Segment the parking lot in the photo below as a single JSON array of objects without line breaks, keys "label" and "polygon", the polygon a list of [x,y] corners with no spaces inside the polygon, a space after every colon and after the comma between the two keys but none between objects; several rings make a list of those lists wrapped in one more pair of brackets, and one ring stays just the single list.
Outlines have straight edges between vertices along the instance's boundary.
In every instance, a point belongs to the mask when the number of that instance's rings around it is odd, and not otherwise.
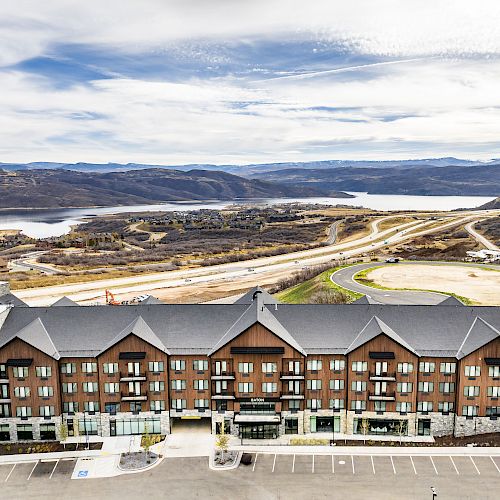
[{"label": "parking lot", "polygon": [[61,460],[41,460],[30,462],[25,462],[13,464],[4,464],[0,465],[0,483],[17,484],[27,483],[27,481],[36,482],[47,480],[57,481],[70,479],[76,463],[76,459],[63,459]]},{"label": "parking lot", "polygon": [[446,456],[398,455],[394,456],[384,455],[330,455],[252,453],[252,464],[248,466],[240,465],[240,469],[249,474],[321,474],[349,476],[366,476],[381,475],[385,477],[394,475],[413,476],[476,476],[500,478],[500,455],[492,456]]}]

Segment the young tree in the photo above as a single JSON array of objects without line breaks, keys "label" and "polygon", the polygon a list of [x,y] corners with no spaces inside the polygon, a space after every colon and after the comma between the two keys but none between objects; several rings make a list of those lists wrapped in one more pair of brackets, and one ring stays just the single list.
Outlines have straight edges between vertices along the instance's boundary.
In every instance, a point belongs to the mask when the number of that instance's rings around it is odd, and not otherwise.
[{"label": "young tree", "polygon": [[364,418],[363,418],[361,422],[361,428],[364,438],[364,444],[366,444],[366,435],[368,434],[369,428],[369,423],[368,419]]},{"label": "young tree", "polygon": [[224,420],[221,424],[220,431],[219,435],[217,436],[216,443],[216,447],[221,453],[221,462],[223,465],[224,461],[224,453],[227,451],[229,443],[230,437],[229,435],[225,434],[225,424]]},{"label": "young tree", "polygon": [[155,436],[151,434],[150,435],[148,423],[146,423],[144,428],[144,432],[142,435],[142,444],[143,448],[146,453],[147,464],[148,463],[149,464],[151,460],[150,459],[150,449],[155,443]]},{"label": "young tree", "polygon": [[65,449],[66,440],[68,437],[68,427],[66,423],[61,423],[59,426],[59,431],[60,441],[63,445],[64,449]]},{"label": "young tree", "polygon": [[402,443],[402,437],[405,433],[407,427],[406,425],[406,421],[404,420],[399,420],[398,422],[397,429],[400,440],[400,446]]}]

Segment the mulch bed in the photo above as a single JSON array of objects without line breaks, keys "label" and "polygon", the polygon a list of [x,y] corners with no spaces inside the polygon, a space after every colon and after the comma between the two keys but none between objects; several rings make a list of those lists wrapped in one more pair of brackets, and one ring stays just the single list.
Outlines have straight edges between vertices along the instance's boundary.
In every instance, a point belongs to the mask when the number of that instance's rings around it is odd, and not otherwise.
[{"label": "mulch bed", "polygon": [[90,442],[88,448],[86,443],[69,443],[64,446],[64,445],[58,442],[51,442],[39,442],[17,443],[10,443],[0,444],[0,456],[5,455],[30,454],[35,453],[45,453],[71,451],[81,451],[89,449],[92,450],[101,450],[103,442]]},{"label": "mulch bed", "polygon": [[121,455],[119,465],[121,469],[128,470],[135,470],[144,468],[153,464],[158,460],[158,455],[152,452],[149,453],[149,463],[146,452],[137,452],[125,453]]}]

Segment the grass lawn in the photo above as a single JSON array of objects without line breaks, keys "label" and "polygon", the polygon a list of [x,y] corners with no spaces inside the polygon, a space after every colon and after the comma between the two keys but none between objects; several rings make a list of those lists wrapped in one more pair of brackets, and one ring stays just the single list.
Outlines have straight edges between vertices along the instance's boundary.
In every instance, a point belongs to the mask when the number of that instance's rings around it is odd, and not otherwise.
[{"label": "grass lawn", "polygon": [[363,296],[364,295],[347,290],[335,284],[330,280],[330,276],[336,271],[342,268],[350,266],[346,265],[332,268],[325,271],[313,278],[304,282],[282,291],[276,294],[277,299],[284,303],[309,303],[311,297],[317,292],[327,289],[344,291],[353,301]]}]

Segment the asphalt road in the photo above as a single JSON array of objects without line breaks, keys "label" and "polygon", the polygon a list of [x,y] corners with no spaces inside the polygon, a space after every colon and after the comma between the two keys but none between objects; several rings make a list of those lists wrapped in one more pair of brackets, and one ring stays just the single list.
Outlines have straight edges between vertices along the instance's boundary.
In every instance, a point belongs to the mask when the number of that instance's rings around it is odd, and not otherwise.
[{"label": "asphalt road", "polygon": [[500,269],[500,266],[490,265],[472,264],[460,262],[454,263],[448,263],[429,261],[419,261],[417,262],[400,262],[396,264],[386,264],[383,262],[375,262],[356,265],[342,269],[332,274],[330,278],[332,282],[346,289],[366,295],[376,301],[383,304],[420,305],[435,305],[446,299],[449,295],[430,292],[385,290],[375,288],[358,283],[354,279],[354,275],[362,270],[384,265],[390,265],[399,266],[424,264],[441,266],[446,265],[454,265],[491,268],[494,267]]},{"label": "asphalt road", "polygon": [[474,226],[478,221],[474,221],[464,226],[467,232],[488,250],[492,250],[499,251],[500,249],[492,242],[482,235],[475,231]]}]

